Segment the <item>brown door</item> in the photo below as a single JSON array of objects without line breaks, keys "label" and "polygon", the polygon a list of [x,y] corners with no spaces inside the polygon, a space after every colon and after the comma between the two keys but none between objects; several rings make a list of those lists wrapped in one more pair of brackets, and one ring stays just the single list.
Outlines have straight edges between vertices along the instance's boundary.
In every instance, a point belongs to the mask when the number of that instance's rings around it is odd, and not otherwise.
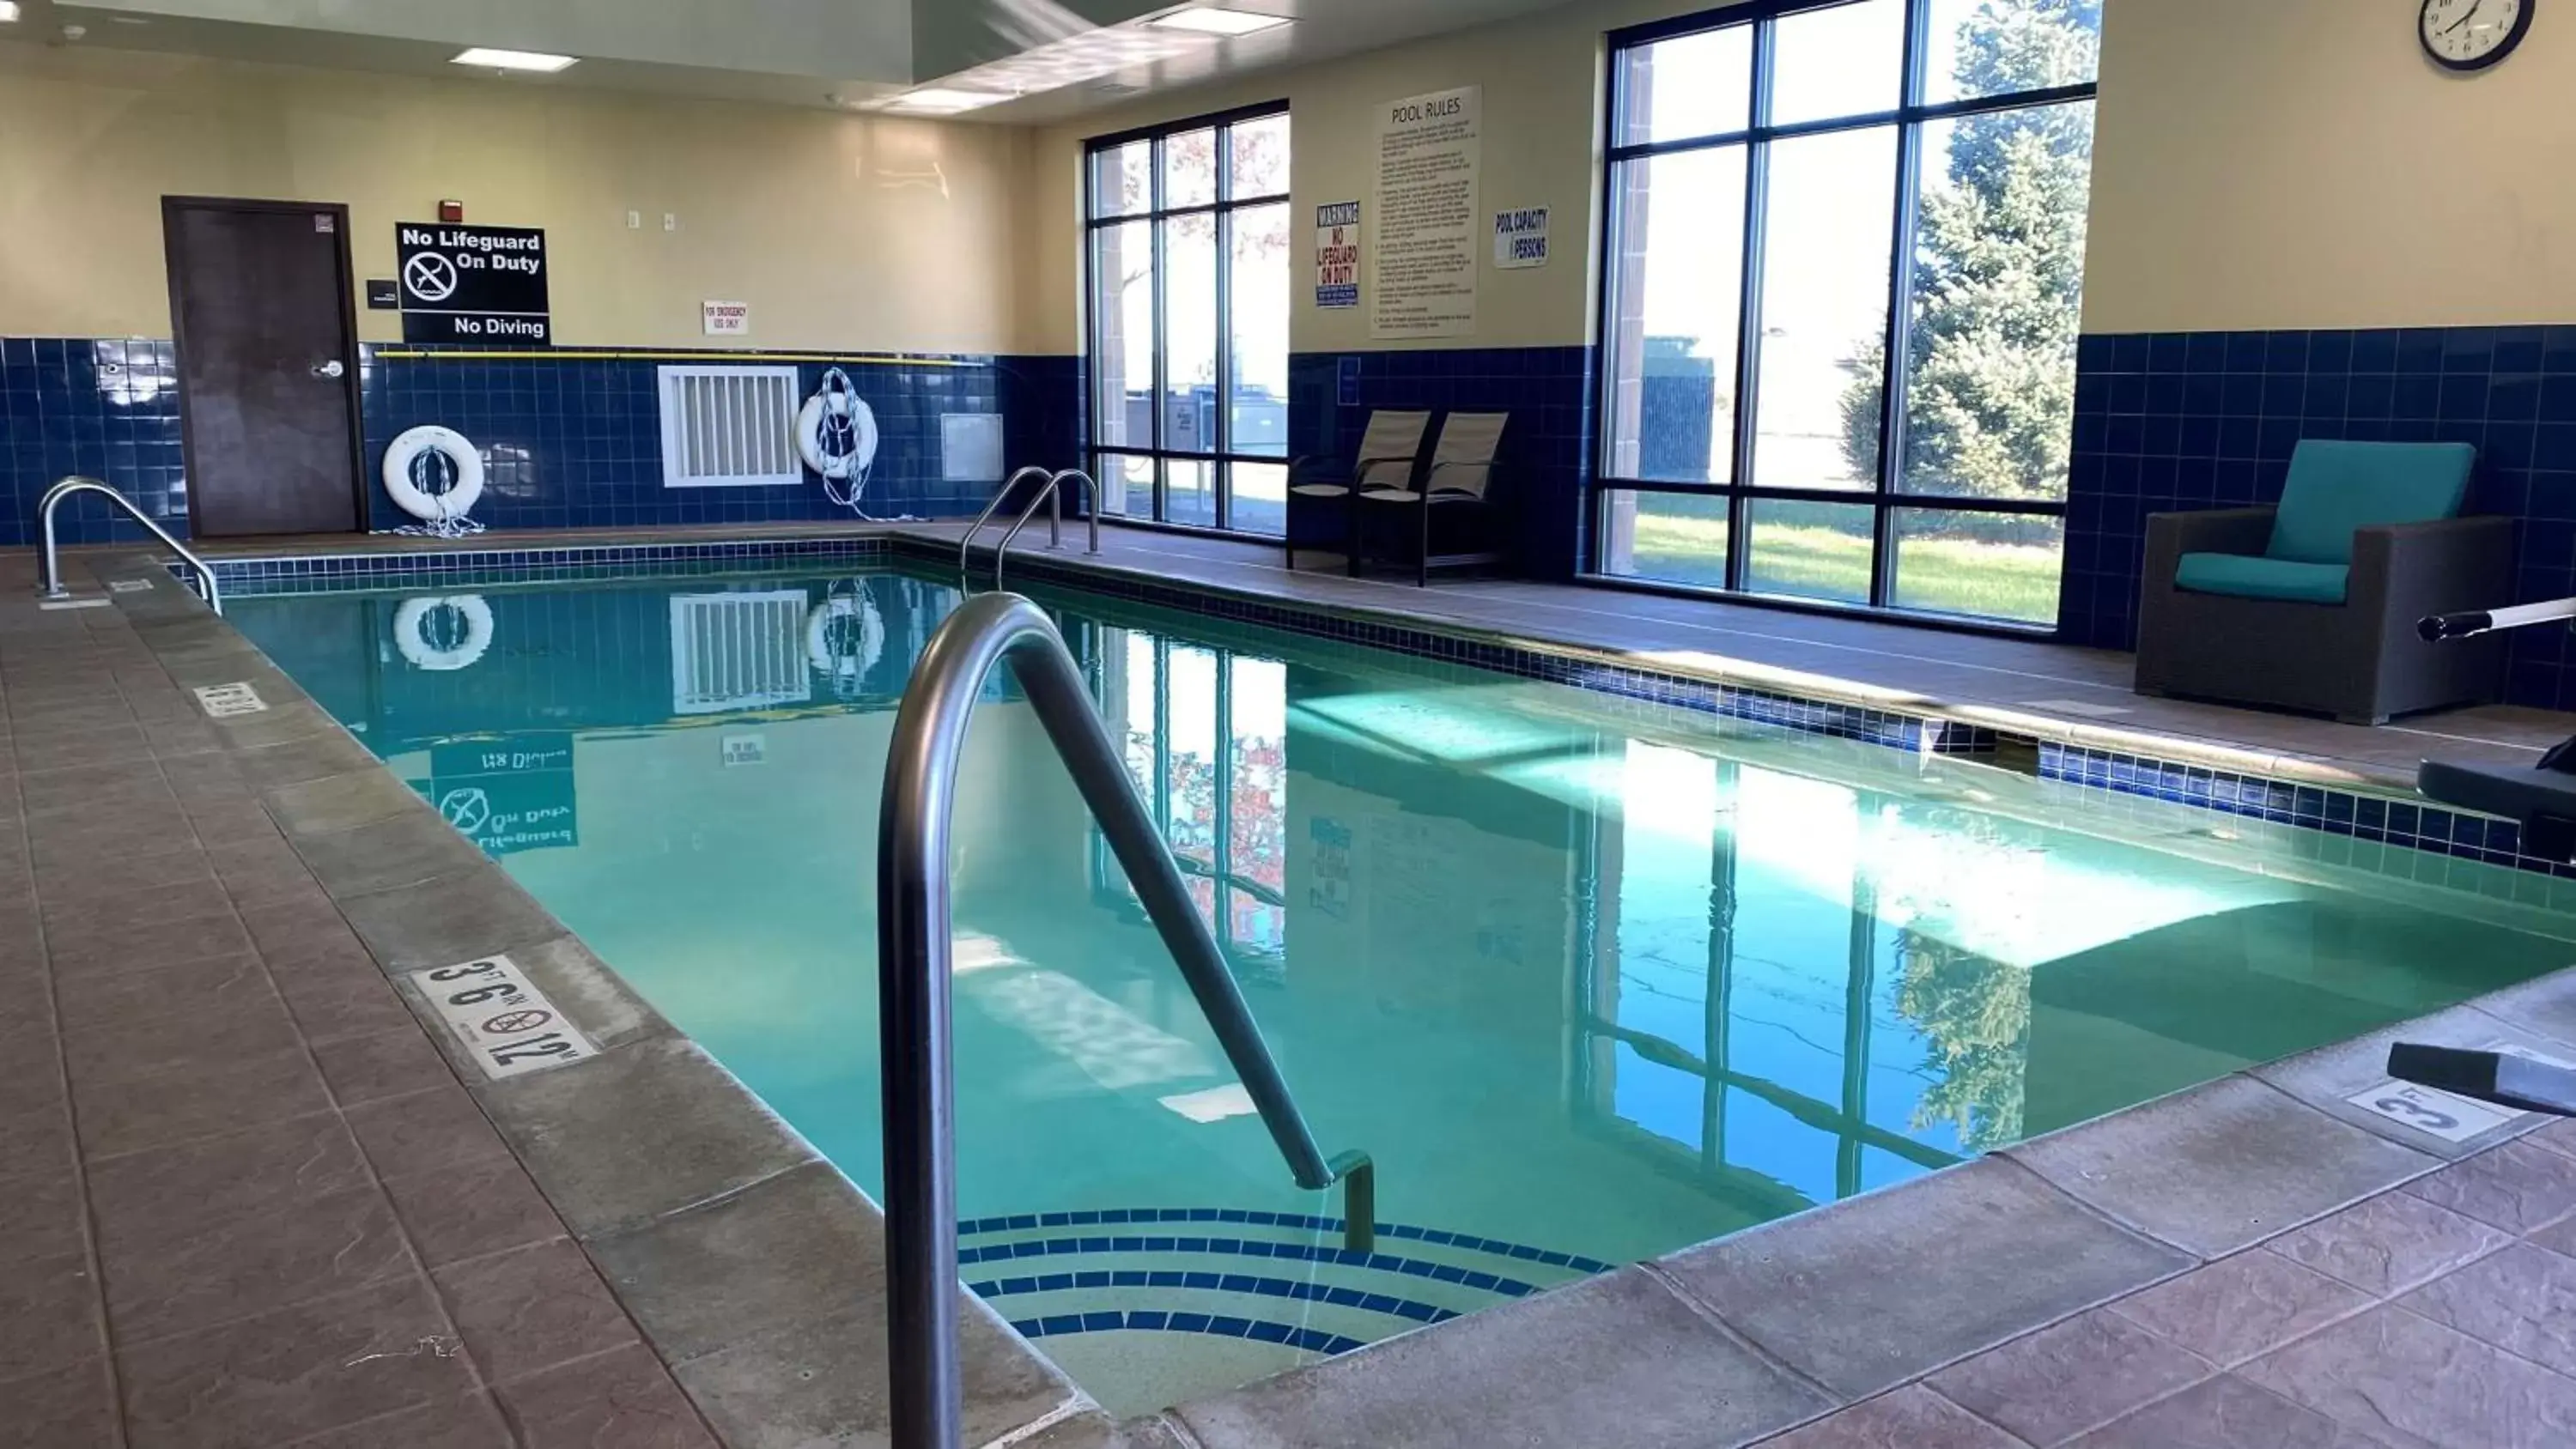
[{"label": "brown door", "polygon": [[193,532],[200,537],[356,531],[360,526],[357,368],[345,206],[170,196],[163,205]]}]

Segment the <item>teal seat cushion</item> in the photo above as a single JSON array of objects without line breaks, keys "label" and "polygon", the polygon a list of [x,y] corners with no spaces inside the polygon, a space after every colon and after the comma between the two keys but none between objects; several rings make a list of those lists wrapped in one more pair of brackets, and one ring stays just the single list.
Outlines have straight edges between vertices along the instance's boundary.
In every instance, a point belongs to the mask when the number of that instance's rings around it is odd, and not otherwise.
[{"label": "teal seat cushion", "polygon": [[2187,591],[2250,598],[2332,605],[2345,603],[2349,568],[2348,564],[2305,563],[2266,557],[2213,553],[2182,554],[2176,569],[2175,586]]},{"label": "teal seat cushion", "polygon": [[2318,565],[2351,563],[2354,531],[2364,527],[2435,521],[2458,516],[2475,459],[2475,449],[2459,443],[2399,444],[2306,439],[2296,447],[2266,554],[2271,559]]}]

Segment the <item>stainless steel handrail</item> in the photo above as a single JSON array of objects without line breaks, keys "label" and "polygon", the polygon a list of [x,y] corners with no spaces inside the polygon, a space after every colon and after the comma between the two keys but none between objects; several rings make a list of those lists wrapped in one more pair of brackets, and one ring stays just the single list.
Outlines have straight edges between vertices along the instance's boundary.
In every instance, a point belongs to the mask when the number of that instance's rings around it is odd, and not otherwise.
[{"label": "stainless steel handrail", "polygon": [[1084,686],[1082,675],[1051,619],[1025,597],[997,592],[969,599],[939,627],[923,653],[897,714],[883,789],[879,827],[878,916],[892,1442],[903,1449],[956,1449],[961,1425],[952,1035],[950,831],[962,747],[983,685],[1006,659],[1300,1186],[1313,1191],[1345,1183],[1345,1243],[1360,1252],[1373,1246],[1374,1168],[1363,1152],[1326,1160],[1291,1097],[1241,994]]},{"label": "stainless steel handrail", "polygon": [[80,476],[66,476],[44,493],[39,506],[41,539],[39,593],[47,599],[62,599],[70,593],[61,578],[55,522],[55,511],[66,498],[90,491],[105,496],[160,540],[194,570],[200,582],[199,593],[216,614],[223,612],[219,585],[211,568],[198,556],[118,490],[98,479]]},{"label": "stainless steel handrail", "polygon": [[1042,489],[1052,486],[1053,478],[1050,470],[1036,465],[1027,465],[1013,472],[961,537],[959,555],[959,568],[962,577],[967,569],[971,541],[995,515],[1022,480],[1033,475],[1043,480]]},{"label": "stainless steel handrail", "polygon": [[[1090,489],[1087,496],[1088,554],[1099,554],[1099,517],[1097,484],[1086,471],[1078,469],[1064,469],[1052,474],[1042,492],[1052,507],[1050,518],[1050,549],[1061,547],[1060,531],[1062,498],[1061,486],[1068,478],[1078,478]],[[997,589],[1002,586],[1004,568],[1009,548],[1036,509],[1037,504],[1034,500],[1005,534],[996,548],[994,558],[994,582]]]},{"label": "stainless steel handrail", "polygon": [[1036,476],[1044,479],[1037,493],[1009,527],[995,553],[995,584],[1000,587],[1003,556],[1041,504],[1050,505],[1050,548],[1061,548],[1061,486],[1067,478],[1079,478],[1088,487],[1087,530],[1087,553],[1097,555],[1100,551],[1098,483],[1085,471],[1075,468],[1053,471],[1031,464],[1015,471],[960,538],[959,563],[961,582],[969,573],[971,540],[992,520],[1017,485],[1026,477]]}]

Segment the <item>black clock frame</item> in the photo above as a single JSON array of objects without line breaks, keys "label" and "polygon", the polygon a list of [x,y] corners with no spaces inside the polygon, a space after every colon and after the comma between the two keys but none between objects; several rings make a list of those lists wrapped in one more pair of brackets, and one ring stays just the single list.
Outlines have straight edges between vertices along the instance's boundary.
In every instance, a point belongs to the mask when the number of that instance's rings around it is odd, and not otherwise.
[{"label": "black clock frame", "polygon": [[2435,0],[2423,0],[2417,22],[2419,46],[2430,61],[2444,70],[2459,74],[2470,74],[2493,67],[2515,52],[2528,34],[2539,0],[2523,0],[2512,28],[2501,43],[2484,55],[2463,61],[2455,61],[2436,52],[2425,32],[2424,17]]}]

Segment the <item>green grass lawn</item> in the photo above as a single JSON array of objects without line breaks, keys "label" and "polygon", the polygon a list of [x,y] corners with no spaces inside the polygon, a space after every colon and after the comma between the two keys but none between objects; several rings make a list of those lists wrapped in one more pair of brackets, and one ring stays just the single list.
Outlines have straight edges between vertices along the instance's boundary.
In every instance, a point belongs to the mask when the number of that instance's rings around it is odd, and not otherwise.
[{"label": "green grass lawn", "polygon": [[[2061,556],[2056,548],[1952,538],[1917,538],[1899,539],[1894,604],[1904,608],[2053,625],[2057,617]],[[1865,603],[1869,591],[1870,539],[1827,527],[1764,520],[1755,525],[1759,545],[1747,580],[1755,591]],[[1723,518],[1640,513],[1635,522],[1634,572],[1640,576],[1710,586],[1722,585],[1728,530]]]}]

